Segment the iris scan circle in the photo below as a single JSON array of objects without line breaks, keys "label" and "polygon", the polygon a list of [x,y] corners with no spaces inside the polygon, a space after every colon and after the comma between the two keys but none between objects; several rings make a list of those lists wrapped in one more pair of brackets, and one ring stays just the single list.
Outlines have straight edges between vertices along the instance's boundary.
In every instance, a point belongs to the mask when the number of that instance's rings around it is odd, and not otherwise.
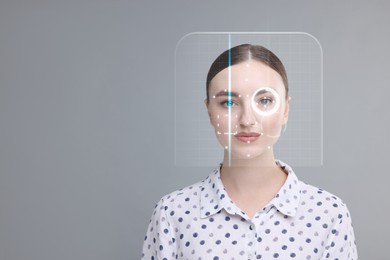
[{"label": "iris scan circle", "polygon": [[[279,109],[280,105],[280,99],[279,94],[272,88],[268,87],[259,88],[259,89],[253,93],[251,100],[251,104],[253,109],[259,114],[263,116],[267,116],[273,114]],[[258,106],[256,101],[255,98],[260,92],[269,92],[272,94],[273,98],[273,107],[269,110],[263,110]]]}]

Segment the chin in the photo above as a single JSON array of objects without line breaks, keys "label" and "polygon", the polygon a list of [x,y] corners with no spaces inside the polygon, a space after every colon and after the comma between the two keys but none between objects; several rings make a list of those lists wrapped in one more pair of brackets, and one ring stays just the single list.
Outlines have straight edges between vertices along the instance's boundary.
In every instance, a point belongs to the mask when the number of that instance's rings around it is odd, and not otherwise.
[{"label": "chin", "polygon": [[262,149],[258,147],[255,149],[250,149],[246,148],[235,149],[233,148],[231,152],[231,158],[234,159],[252,159],[260,156],[264,154],[269,150],[265,148],[263,149]]}]

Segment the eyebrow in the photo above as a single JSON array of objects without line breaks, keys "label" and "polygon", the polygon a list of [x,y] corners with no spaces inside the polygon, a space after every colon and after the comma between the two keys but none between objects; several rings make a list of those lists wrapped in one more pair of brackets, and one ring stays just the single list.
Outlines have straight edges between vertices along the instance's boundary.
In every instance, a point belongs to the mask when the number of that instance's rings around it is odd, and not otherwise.
[{"label": "eyebrow", "polygon": [[[236,92],[223,91],[225,90],[219,92],[214,96],[217,97],[224,96],[239,97],[239,94]],[[262,90],[257,93],[256,92],[256,97],[263,94],[267,93],[267,91],[266,90]]]},{"label": "eyebrow", "polygon": [[256,97],[263,94],[267,93],[269,91],[263,90],[260,91],[256,93]]},{"label": "eyebrow", "polygon": [[236,92],[222,91],[218,92],[215,96],[215,97],[226,96],[238,97],[240,95]]}]

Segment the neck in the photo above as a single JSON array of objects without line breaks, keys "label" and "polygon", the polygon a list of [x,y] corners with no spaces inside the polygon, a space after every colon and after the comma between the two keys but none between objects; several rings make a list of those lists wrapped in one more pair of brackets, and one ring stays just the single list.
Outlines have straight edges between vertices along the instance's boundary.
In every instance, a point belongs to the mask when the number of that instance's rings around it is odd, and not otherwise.
[{"label": "neck", "polygon": [[242,168],[261,168],[276,167],[276,164],[275,159],[273,153],[273,149],[272,151],[271,149],[256,157],[244,158],[231,157],[229,161],[229,158],[228,151],[224,150],[224,154],[223,167],[234,168],[240,168],[242,171]]},{"label": "neck", "polygon": [[225,151],[223,163],[221,170],[221,178],[226,190],[232,192],[250,196],[254,194],[258,194],[275,186],[275,185],[280,186],[281,182],[283,184],[287,176],[285,172],[276,165],[272,149],[259,156],[251,158],[231,158],[230,163],[226,149]]}]

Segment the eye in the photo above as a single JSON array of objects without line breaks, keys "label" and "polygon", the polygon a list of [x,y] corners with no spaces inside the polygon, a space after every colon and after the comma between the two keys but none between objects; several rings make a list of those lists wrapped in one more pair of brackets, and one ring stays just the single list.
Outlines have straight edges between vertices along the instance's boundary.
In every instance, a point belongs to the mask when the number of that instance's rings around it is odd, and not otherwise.
[{"label": "eye", "polygon": [[224,100],[226,101],[222,101],[220,104],[225,107],[233,107],[231,106],[236,105],[234,101],[232,100]]},{"label": "eye", "polygon": [[264,107],[270,106],[273,102],[273,99],[268,97],[264,97],[260,99],[259,98],[258,105],[260,105]]}]

